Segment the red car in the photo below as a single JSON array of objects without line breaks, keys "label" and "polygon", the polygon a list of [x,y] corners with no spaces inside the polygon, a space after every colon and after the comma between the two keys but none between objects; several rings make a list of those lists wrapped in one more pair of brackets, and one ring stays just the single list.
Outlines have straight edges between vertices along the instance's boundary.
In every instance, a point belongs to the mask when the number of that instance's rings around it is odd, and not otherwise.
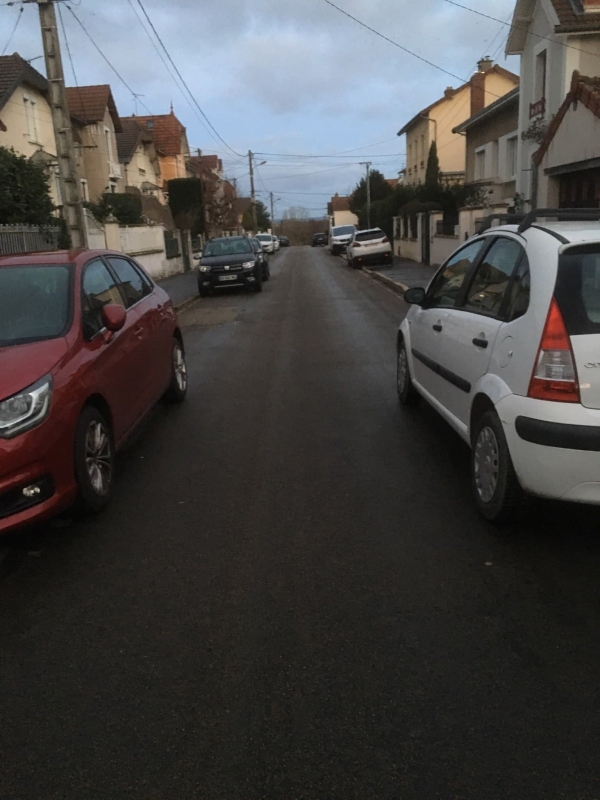
[{"label": "red car", "polygon": [[49,517],[77,501],[84,511],[98,512],[108,504],[112,489],[115,453],[146,414],[164,394],[172,401],[183,401],[188,386],[182,335],[170,297],[150,279],[138,263],[119,252],[79,250],[0,258],[0,534]]}]

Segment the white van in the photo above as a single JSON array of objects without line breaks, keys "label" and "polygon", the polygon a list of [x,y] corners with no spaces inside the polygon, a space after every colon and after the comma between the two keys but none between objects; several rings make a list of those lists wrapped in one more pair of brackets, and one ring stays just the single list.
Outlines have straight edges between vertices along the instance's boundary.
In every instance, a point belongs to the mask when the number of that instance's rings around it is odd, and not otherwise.
[{"label": "white van", "polygon": [[341,226],[331,227],[329,231],[328,245],[331,255],[337,255],[345,251],[348,244],[353,237],[356,231],[356,227],[353,225],[345,225]]}]

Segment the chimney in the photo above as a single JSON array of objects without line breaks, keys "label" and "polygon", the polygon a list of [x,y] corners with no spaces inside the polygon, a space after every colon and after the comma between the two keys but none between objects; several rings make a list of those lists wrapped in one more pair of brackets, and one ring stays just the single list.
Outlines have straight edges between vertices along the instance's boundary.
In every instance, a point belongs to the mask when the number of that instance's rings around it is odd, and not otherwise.
[{"label": "chimney", "polygon": [[472,116],[485,108],[485,81],[486,77],[485,72],[480,71],[474,74],[470,82],[471,104],[470,115]]},{"label": "chimney", "polygon": [[583,5],[585,13],[600,13],[600,0],[583,0]]},{"label": "chimney", "polygon": [[494,65],[494,61],[488,56],[483,57],[478,63],[478,68],[479,72],[486,72],[490,70]]},{"label": "chimney", "polygon": [[450,86],[445,89],[444,95],[446,99],[451,99],[455,93],[455,90]]}]

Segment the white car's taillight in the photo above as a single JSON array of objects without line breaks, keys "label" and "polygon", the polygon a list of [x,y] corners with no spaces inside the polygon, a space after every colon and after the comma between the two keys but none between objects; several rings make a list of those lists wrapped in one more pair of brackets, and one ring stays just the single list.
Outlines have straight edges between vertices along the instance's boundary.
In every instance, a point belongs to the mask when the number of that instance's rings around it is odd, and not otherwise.
[{"label": "white car's taillight", "polygon": [[549,310],[528,392],[529,397],[538,399],[565,402],[579,403],[580,399],[578,379],[569,335],[567,330],[559,306],[553,297]]}]

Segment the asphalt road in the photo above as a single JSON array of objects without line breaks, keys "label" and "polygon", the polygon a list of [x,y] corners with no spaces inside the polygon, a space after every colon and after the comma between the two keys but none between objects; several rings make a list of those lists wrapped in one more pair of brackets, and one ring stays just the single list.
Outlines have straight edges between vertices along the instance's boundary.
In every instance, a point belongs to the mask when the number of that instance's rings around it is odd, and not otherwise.
[{"label": "asphalt road", "polygon": [[469,495],[467,449],[430,409],[399,410],[395,395],[395,332],[406,307],[383,286],[317,249],[290,248],[273,259],[272,278],[260,296],[233,293],[202,300],[183,315],[192,383],[189,399],[181,408],[159,408],[121,456],[115,502],[101,518],[85,524],[64,518],[43,530],[6,540],[7,554],[0,568],[0,799],[102,799],[313,800],[343,799],[454,800],[591,800],[599,797],[600,557],[599,512],[556,506],[535,506],[526,522],[501,534],[478,519]]}]

